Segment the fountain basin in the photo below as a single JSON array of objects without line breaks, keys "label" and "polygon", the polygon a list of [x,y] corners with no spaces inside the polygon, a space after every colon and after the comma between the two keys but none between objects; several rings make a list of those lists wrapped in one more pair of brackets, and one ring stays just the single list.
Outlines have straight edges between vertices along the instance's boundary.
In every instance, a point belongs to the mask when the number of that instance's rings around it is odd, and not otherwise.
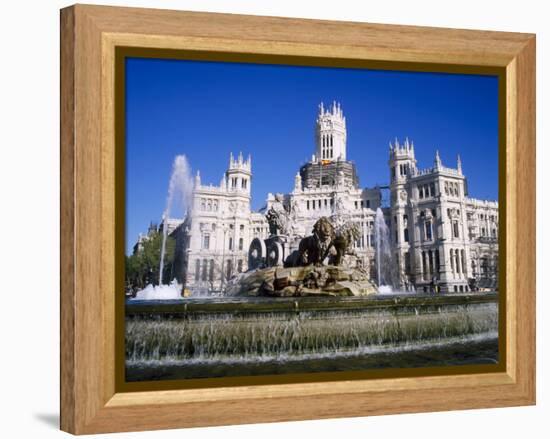
[{"label": "fountain basin", "polygon": [[[383,356],[385,364],[395,367],[408,367],[402,352],[415,352],[414,357],[419,365],[429,366],[434,364],[433,356],[437,351],[438,360],[450,365],[462,359],[441,351],[441,346],[460,344],[461,349],[475,361],[495,362],[498,357],[498,296],[493,293],[438,296],[410,295],[402,296],[267,298],[188,299],[175,302],[145,302],[133,301],[127,304],[126,337],[127,379],[163,379],[174,374],[181,378],[267,373],[260,366],[266,363],[277,364],[278,373],[287,373],[294,370],[311,372],[331,370],[348,370],[352,363],[357,367],[358,356],[364,358],[366,368],[382,367],[374,358]],[[482,340],[484,352],[478,359],[475,355],[476,347],[464,348],[475,339]],[[239,372],[239,364],[249,365]],[[345,358],[355,358],[354,362],[348,363]],[[285,369],[284,364],[292,365],[291,369]]]}]

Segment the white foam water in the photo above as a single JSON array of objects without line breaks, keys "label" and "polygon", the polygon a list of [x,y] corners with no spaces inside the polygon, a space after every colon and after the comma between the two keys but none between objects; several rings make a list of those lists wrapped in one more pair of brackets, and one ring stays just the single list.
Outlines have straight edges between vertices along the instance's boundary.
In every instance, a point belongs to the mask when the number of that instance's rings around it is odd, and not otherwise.
[{"label": "white foam water", "polygon": [[143,289],[137,292],[136,296],[129,300],[174,300],[183,299],[181,294],[182,290],[182,285],[177,283],[175,279],[168,285],[155,285],[149,284]]}]

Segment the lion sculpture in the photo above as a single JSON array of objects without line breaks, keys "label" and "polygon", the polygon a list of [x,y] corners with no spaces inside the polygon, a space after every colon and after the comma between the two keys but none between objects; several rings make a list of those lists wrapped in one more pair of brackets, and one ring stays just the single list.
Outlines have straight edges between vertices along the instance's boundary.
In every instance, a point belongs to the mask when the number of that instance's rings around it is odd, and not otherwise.
[{"label": "lion sculpture", "polygon": [[322,217],[313,225],[313,234],[302,239],[299,244],[298,253],[298,265],[320,265],[329,256],[336,253],[333,243],[335,236],[335,229],[327,217]]},{"label": "lion sculpture", "polygon": [[345,254],[352,254],[352,243],[358,240],[362,234],[358,224],[349,221],[336,229],[327,217],[322,217],[313,225],[313,234],[302,239],[299,244],[297,261],[297,265],[303,266],[308,265],[322,265],[326,258],[331,265],[341,265]]}]

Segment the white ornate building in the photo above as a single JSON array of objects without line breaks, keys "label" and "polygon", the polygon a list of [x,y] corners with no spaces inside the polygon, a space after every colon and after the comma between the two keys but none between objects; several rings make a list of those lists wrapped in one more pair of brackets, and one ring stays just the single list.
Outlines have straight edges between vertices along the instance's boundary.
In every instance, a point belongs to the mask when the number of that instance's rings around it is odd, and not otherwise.
[{"label": "white ornate building", "polygon": [[[274,207],[282,200],[283,207],[291,213],[293,234],[303,236],[310,234],[314,223],[322,216],[330,216],[338,212],[345,214],[346,219],[358,224],[363,233],[354,246],[357,263],[368,269],[374,278],[375,244],[374,222],[377,208],[382,208],[388,225],[401,287],[413,286],[426,292],[436,286],[442,292],[461,292],[480,287],[497,288],[498,244],[498,202],[471,199],[467,195],[467,185],[459,157],[456,168],[444,167],[437,152],[433,167],[421,170],[417,168],[413,143],[406,140],[402,145],[396,141],[390,145],[389,157],[390,179],[390,206],[382,206],[382,187],[364,188],[360,186],[355,164],[347,159],[346,120],[339,104],[333,103],[329,109],[320,104],[315,128],[315,151],[310,161],[302,166],[296,175],[292,192],[281,196],[267,195],[267,209]],[[228,167],[219,185],[204,185],[196,174],[191,213],[172,234],[177,240],[174,273],[192,290],[220,291],[231,276],[247,270],[249,244],[256,237],[264,239],[269,236],[269,227],[264,212],[251,212],[252,163],[250,156],[245,160],[241,154],[235,159],[231,154]]]}]

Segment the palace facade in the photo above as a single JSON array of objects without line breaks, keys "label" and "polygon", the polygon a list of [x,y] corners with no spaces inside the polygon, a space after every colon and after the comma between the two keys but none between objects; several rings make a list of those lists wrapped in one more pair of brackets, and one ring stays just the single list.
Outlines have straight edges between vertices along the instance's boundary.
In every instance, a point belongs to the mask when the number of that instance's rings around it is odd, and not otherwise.
[{"label": "palace facade", "polygon": [[[468,198],[468,188],[459,157],[455,168],[445,167],[436,151],[433,166],[423,169],[418,169],[413,144],[408,139],[401,143],[396,140],[389,146],[389,187],[361,187],[355,163],[347,158],[347,136],[346,119],[339,104],[333,103],[329,109],[320,104],[315,127],[315,149],[310,161],[302,166],[295,176],[293,190],[287,194],[268,194],[266,209],[256,212],[251,210],[252,159],[230,155],[228,168],[219,184],[202,184],[199,172],[195,178],[191,212],[170,234],[176,239],[176,254],[173,270],[178,280],[193,291],[219,292],[233,275],[247,270],[249,245],[254,238],[267,239],[270,234],[266,213],[270,209],[284,209],[291,218],[291,235],[298,237],[309,235],[315,222],[322,216],[332,217],[337,213],[360,226],[361,236],[354,244],[355,263],[365,267],[375,279],[375,218],[377,209],[381,208],[390,231],[390,240],[400,288],[412,287],[422,291],[462,292],[480,289],[498,289],[498,202]],[[389,205],[381,203],[384,190],[389,192]]]}]

